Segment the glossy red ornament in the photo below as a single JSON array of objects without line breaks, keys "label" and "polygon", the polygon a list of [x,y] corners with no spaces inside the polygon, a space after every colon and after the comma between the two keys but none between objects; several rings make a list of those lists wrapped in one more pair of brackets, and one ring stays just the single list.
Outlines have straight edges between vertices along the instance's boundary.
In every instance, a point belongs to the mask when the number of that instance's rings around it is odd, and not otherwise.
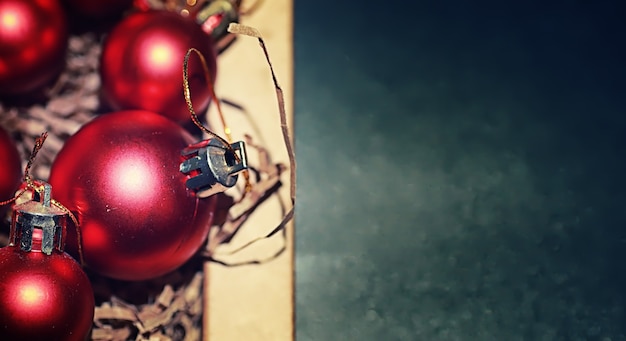
[{"label": "glossy red ornament", "polygon": [[[144,111],[121,111],[100,116],[84,126],[74,135],[68,139],[52,165],[50,183],[54,186],[56,199],[76,214],[81,227],[84,256],[87,266],[103,275],[124,280],[144,280],[162,275],[175,269],[191,258],[206,241],[215,209],[216,197],[201,199],[184,186],[188,177],[180,172],[181,150],[193,142],[193,138],[177,124],[155,113]],[[68,240],[68,249],[74,243]],[[74,234],[70,227],[68,235]]]},{"label": "glossy red ornament", "polygon": [[[0,202],[12,198],[15,194],[15,192],[20,184],[22,175],[21,160],[19,153],[14,143],[9,135],[4,129],[0,128]],[[6,212],[6,208],[0,206],[0,212]]]},{"label": "glossy red ornament", "polygon": [[[213,41],[197,23],[176,13],[165,11],[147,11],[130,14],[112,30],[104,42],[100,71],[102,79],[102,91],[104,100],[115,110],[140,109],[156,112],[178,122],[188,121],[190,117],[183,95],[183,80],[182,73],[184,57],[189,48],[193,47],[199,50],[205,58],[214,82],[216,71],[216,54]],[[210,101],[210,92],[199,58],[191,58],[189,64],[189,79],[195,111],[200,113],[207,109]]]},{"label": "glossy red ornament", "polygon": [[0,5],[0,94],[23,94],[34,90],[46,84],[59,74],[65,65],[65,61],[68,39],[66,16],[57,0],[1,0]]},{"label": "glossy red ornament", "polygon": [[[94,314],[94,296],[90,282],[78,263],[69,255],[63,251],[62,240],[56,232],[62,232],[63,225],[54,226],[53,235],[46,236],[42,229],[31,228],[29,233],[16,223],[16,211],[14,215],[10,238],[12,243],[0,250],[0,340],[49,340],[84,341],[90,332]],[[50,207],[46,211],[41,204],[32,201],[14,207],[14,210],[22,210],[23,214],[35,216],[41,224],[41,217],[46,215],[46,222],[50,222],[53,214],[57,217],[67,217],[63,211]],[[54,238],[54,242],[47,244],[42,240]],[[23,223],[32,227],[36,220],[30,220],[31,224]],[[65,222],[64,218],[56,222]]]}]

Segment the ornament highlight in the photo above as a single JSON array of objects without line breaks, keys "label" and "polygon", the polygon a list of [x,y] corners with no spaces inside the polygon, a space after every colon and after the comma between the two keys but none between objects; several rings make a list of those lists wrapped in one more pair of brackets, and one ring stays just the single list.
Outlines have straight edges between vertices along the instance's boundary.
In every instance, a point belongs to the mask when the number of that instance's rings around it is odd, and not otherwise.
[{"label": "ornament highlight", "polygon": [[[83,126],[78,132],[68,139],[51,167],[50,183],[57,188],[56,198],[77,216],[82,234],[82,247],[85,261],[88,267],[105,276],[125,280],[143,280],[152,278],[171,272],[190,259],[206,241],[215,209],[216,197],[201,199],[184,185],[189,177],[178,170],[182,160],[181,151],[193,141],[191,135],[178,125],[164,117],[148,111],[122,111],[102,115]],[[68,240],[76,239],[75,233],[69,228]]]},{"label": "ornament highlight", "polygon": [[[217,66],[215,47],[212,39],[197,23],[174,12],[152,10],[133,13],[124,18],[109,34],[104,42],[100,69],[103,97],[113,110],[122,110],[139,109],[155,112],[181,123],[189,120],[189,113],[181,91],[183,83],[181,69],[186,51],[193,47],[201,51],[208,61],[208,70],[214,83]],[[196,112],[202,112],[206,110],[211,99],[209,85],[204,76],[204,69],[199,60],[195,59],[190,62],[190,85],[193,92]]]},{"label": "ornament highlight", "polygon": [[7,95],[24,94],[35,90],[45,85],[60,73],[65,65],[65,59],[68,41],[68,33],[66,17],[58,1],[54,0],[1,0],[0,5],[0,94]]},{"label": "ornament highlight", "polygon": [[0,340],[53,340],[80,341],[85,340],[91,329],[94,313],[94,297],[90,282],[78,263],[69,255],[63,251],[64,236],[67,217],[66,212],[51,205],[50,185],[45,184],[42,202],[30,201],[14,206],[9,245],[0,250]]}]

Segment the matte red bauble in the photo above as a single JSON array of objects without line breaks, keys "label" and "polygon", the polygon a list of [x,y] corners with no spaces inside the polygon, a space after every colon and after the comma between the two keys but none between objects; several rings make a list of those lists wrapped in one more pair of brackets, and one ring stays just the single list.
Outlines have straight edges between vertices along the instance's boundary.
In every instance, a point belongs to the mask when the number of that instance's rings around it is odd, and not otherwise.
[{"label": "matte red bauble", "polygon": [[64,66],[68,39],[67,25],[65,15],[57,0],[1,0],[0,5],[0,94],[23,94],[34,90],[49,82],[60,73]]},{"label": "matte red bauble", "polygon": [[[188,177],[180,172],[181,150],[193,142],[193,138],[180,126],[160,115],[145,111],[124,111],[102,115],[93,120],[67,140],[51,168],[50,182],[55,188],[56,199],[77,215],[82,233],[82,246],[87,266],[103,275],[122,280],[143,280],[159,276],[176,269],[192,257],[205,242],[215,210],[216,197],[201,199],[184,186]],[[69,238],[68,249],[75,243]],[[74,234],[71,227],[67,235]]]},{"label": "matte red bauble", "polygon": [[[0,202],[12,198],[15,194],[15,192],[20,184],[22,174],[21,165],[21,159],[18,151],[14,143],[8,133],[0,127]],[[0,208],[0,212],[6,212],[1,206]]]},{"label": "matte red bauble", "polygon": [[90,282],[78,263],[69,255],[63,251],[62,239],[64,223],[68,215],[62,210],[32,201],[14,206],[14,217],[10,235],[10,245],[0,249],[0,340],[49,340],[82,341],[86,339],[91,329],[94,313],[94,296]]},{"label": "matte red bauble", "polygon": [[[176,13],[164,11],[148,11],[130,14],[112,30],[104,42],[100,71],[102,79],[102,91],[104,100],[115,110],[140,109],[156,112],[178,122],[188,121],[190,117],[183,95],[183,82],[182,71],[184,57],[189,48],[193,47],[199,50],[206,58],[208,67],[214,82],[216,70],[216,54],[213,42],[209,35],[205,33],[197,23]],[[207,109],[210,101],[210,92],[199,58],[191,58],[189,64],[189,80],[196,112],[202,112]]]}]

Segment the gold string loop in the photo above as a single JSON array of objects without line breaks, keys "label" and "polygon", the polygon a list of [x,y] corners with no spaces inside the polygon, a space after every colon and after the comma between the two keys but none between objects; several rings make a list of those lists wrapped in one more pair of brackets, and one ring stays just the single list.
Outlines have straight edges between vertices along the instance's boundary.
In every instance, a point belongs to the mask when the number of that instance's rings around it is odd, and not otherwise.
[{"label": "gold string loop", "polygon": [[[211,137],[217,139],[221,142],[226,145],[229,151],[233,153],[236,161],[241,163],[241,161],[238,155],[231,146],[232,142],[231,129],[226,123],[225,117],[223,113],[220,101],[217,97],[211,80],[212,78],[205,58],[201,52],[194,48],[189,48],[185,55],[183,65],[183,90],[185,101],[193,123],[202,131]],[[196,114],[192,104],[190,87],[189,84],[189,59],[192,53],[195,53],[200,59],[212,100],[215,104],[227,139],[223,138],[209,129],[201,123]],[[252,187],[248,170],[244,170],[242,173],[245,180],[245,189],[243,197],[251,191]]]}]

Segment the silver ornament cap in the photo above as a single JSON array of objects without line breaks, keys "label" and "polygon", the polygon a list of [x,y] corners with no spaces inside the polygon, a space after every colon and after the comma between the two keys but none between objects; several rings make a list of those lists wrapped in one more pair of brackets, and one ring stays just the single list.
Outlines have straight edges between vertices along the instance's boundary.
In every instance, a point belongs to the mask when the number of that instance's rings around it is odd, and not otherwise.
[{"label": "silver ornament cap", "polygon": [[[33,250],[33,245],[36,249],[40,242],[41,251],[45,254],[50,255],[54,249],[63,251],[64,243],[64,228],[66,224],[67,214],[65,211],[52,205],[51,190],[51,184],[44,183],[43,195],[40,195],[39,200],[32,200],[19,204],[13,206],[13,214],[10,235],[10,241],[9,245],[16,246],[19,244],[20,249],[24,251],[29,252]],[[34,234],[39,236],[33,239]]]},{"label": "silver ornament cap", "polygon": [[222,192],[236,184],[238,177],[238,173],[248,168],[247,158],[244,141],[239,141],[229,145],[219,139],[213,138],[189,146],[182,150],[181,155],[184,159],[180,164],[179,171],[190,176],[186,181],[187,188],[196,192],[199,197],[207,197]]}]

